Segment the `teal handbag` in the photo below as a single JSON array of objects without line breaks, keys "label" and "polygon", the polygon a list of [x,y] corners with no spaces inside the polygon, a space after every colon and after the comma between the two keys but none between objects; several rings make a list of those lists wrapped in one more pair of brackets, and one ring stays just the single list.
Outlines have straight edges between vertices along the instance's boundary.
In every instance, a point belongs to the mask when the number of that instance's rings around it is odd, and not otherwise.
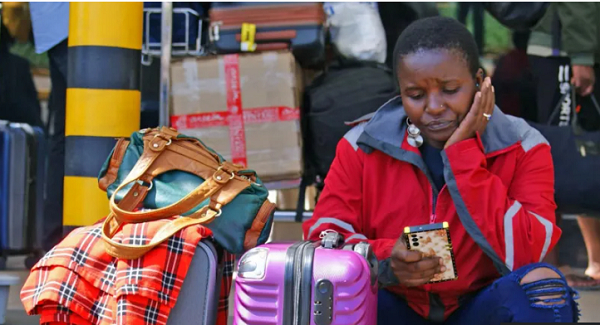
[{"label": "teal handbag", "polygon": [[[255,172],[228,162],[198,139],[183,135],[171,128],[163,127],[159,129],[148,129],[133,133],[129,139],[120,138],[101,169],[99,176],[99,187],[106,192],[110,200],[111,214],[103,221],[103,237],[107,251],[112,256],[130,259],[139,257],[183,228],[195,224],[202,224],[211,230],[215,241],[226,250],[234,254],[240,254],[267,241],[271,230],[275,205],[268,200],[268,192]],[[181,216],[169,222],[145,245],[129,245],[117,242],[112,239],[124,223],[137,223],[174,217]]]}]

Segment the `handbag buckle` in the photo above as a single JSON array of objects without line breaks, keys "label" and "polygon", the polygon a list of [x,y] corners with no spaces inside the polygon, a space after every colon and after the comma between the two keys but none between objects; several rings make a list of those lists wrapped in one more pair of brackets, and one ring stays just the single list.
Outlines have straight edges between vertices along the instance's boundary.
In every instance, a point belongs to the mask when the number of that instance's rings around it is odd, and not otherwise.
[{"label": "handbag buckle", "polygon": [[[214,209],[216,208],[212,208],[208,205],[204,207],[208,209],[206,210],[211,210],[217,213],[215,216],[215,218],[219,217],[222,213],[222,210],[220,208]],[[206,217],[207,214],[206,211],[200,215],[202,216],[200,217]]]},{"label": "handbag buckle", "polygon": [[[221,176],[217,175],[216,174],[220,171],[222,171],[226,173],[229,171],[227,171],[222,167],[224,166],[219,166],[216,171],[213,175],[213,179],[218,182],[219,182],[223,181]],[[230,174],[230,176],[228,180],[232,180],[235,176],[235,173],[233,172],[229,172]]]},{"label": "handbag buckle", "polygon": [[154,139],[155,138],[159,137],[165,140],[168,140],[165,146],[169,146],[172,142],[172,141],[171,137],[166,136],[160,133],[158,133],[154,135]]}]

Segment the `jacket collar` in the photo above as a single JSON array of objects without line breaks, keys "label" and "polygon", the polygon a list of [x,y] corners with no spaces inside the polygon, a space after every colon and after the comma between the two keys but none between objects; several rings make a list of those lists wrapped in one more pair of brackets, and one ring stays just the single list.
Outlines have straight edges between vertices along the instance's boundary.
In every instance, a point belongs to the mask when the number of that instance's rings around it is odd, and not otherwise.
[{"label": "jacket collar", "polygon": [[[406,114],[402,105],[401,96],[396,96],[381,107],[378,110],[366,124],[363,132],[357,141],[360,148],[367,152],[377,149],[397,158],[396,156],[406,156],[406,143],[404,145],[407,125],[406,122]],[[516,144],[520,141],[520,137],[514,125],[502,111],[497,107],[495,107],[492,117],[480,139],[486,155],[492,155],[497,152],[504,150]]]}]

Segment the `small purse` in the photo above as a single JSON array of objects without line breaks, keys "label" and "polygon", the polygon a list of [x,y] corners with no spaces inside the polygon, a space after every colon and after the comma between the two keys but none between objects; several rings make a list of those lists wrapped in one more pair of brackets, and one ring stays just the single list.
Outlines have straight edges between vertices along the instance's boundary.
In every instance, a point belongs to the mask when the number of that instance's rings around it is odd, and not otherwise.
[{"label": "small purse", "polygon": [[[133,133],[130,139],[120,138],[99,173],[99,187],[109,195],[111,213],[104,221],[102,229],[107,251],[111,256],[127,259],[138,258],[180,230],[190,225],[201,224],[210,229],[217,243],[230,253],[238,254],[266,242],[270,233],[275,205],[268,200],[268,192],[254,171],[228,162],[198,139],[179,134],[175,129],[164,127],[157,129],[146,129]],[[179,216],[168,223],[145,245],[131,245],[116,242],[113,238],[124,223],[139,223],[168,218]],[[134,210],[143,207],[142,211]]]}]

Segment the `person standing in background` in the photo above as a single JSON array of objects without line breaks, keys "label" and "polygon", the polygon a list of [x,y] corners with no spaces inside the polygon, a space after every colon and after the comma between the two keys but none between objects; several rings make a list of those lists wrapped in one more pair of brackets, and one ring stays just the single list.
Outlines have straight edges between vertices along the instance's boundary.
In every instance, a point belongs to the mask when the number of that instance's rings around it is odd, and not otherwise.
[{"label": "person standing in background", "polygon": [[11,53],[11,47],[17,43],[25,43],[29,42],[30,22],[26,3],[3,3],[1,8],[0,29],[0,119],[18,123],[26,123],[32,126],[43,127],[44,125],[41,116],[41,110],[37,92],[32,75],[30,62],[21,56]]},{"label": "person standing in background", "polygon": [[30,2],[30,10],[36,53],[48,53],[51,83],[52,87],[48,104],[49,114],[48,130],[49,134],[49,148],[48,165],[44,207],[45,211],[43,249],[47,251],[60,242],[62,238],[64,172],[65,152],[65,117],[67,78],[69,17],[69,2]]},{"label": "person standing in background", "polygon": [[[582,128],[589,131],[600,129],[600,118],[589,95],[600,93],[599,85],[596,81],[600,72],[600,3],[557,2],[550,4],[545,14],[532,30],[527,51],[530,62],[537,94],[537,123],[551,122],[553,125],[570,126],[572,116],[570,95],[565,100],[564,109],[550,122],[552,112],[564,94],[570,91],[572,85],[576,90],[576,104],[581,107],[578,117]],[[569,285],[577,289],[600,289],[600,219],[578,216],[577,220],[583,235],[588,254],[588,267],[585,273],[587,277],[580,277],[573,274],[567,276]]]},{"label": "person standing in background", "polygon": [[387,50],[386,59],[386,64],[391,70],[393,67],[393,46],[400,35],[408,25],[417,20],[429,17],[439,16],[440,14],[435,3],[421,2],[378,2],[377,5],[379,10],[380,16],[386,35]]}]

